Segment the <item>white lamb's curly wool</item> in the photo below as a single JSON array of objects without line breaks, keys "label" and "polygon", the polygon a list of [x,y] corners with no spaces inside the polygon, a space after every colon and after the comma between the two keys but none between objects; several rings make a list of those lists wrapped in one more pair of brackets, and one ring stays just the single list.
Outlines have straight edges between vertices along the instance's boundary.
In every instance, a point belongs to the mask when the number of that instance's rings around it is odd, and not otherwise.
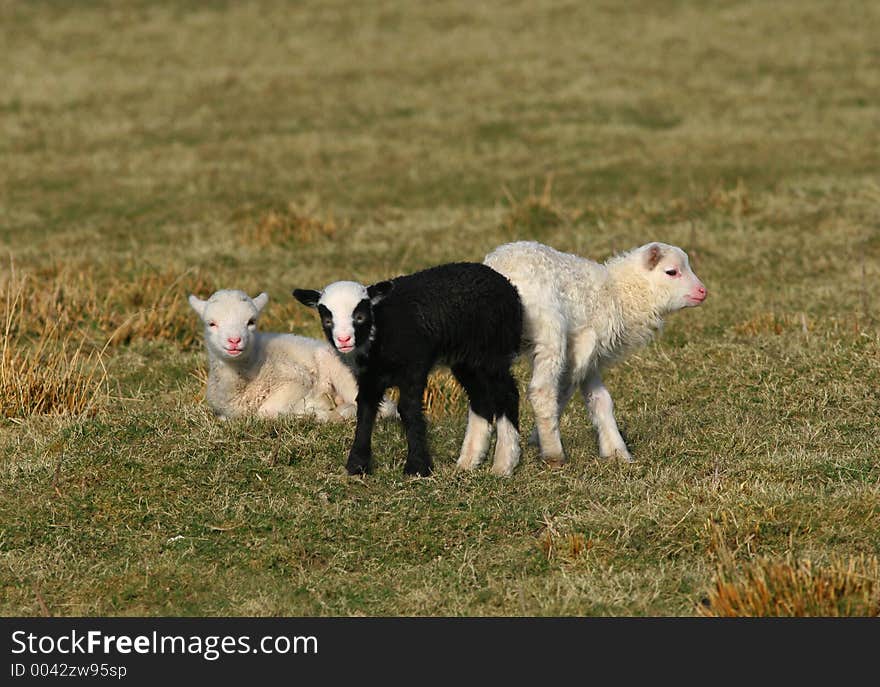
[{"label": "white lamb's curly wool", "polygon": [[[224,419],[252,415],[275,417],[282,415],[309,415],[321,420],[338,420],[354,417],[356,410],[357,385],[351,372],[337,357],[327,343],[293,334],[261,332],[257,330],[257,318],[269,299],[265,292],[252,299],[239,290],[219,290],[205,301],[191,294],[188,301],[205,325],[205,340],[209,364],[206,398],[214,413]],[[383,415],[390,416],[397,415],[393,402],[387,401],[382,406]]]},{"label": "white lamb's curly wool", "polygon": [[552,463],[563,463],[564,457],[558,425],[559,417],[576,389],[580,387],[598,433],[600,456],[607,457],[615,454],[626,460],[632,460],[616,424],[611,397],[601,378],[601,368],[618,360],[628,352],[649,342],[656,331],[662,327],[664,316],[681,308],[699,305],[705,299],[706,289],[691,269],[686,253],[677,247],[661,243],[653,243],[613,257],[602,264],[534,242],[523,241],[502,245],[486,256],[485,264],[505,275],[518,289],[525,308],[524,342],[532,363],[529,398],[535,412],[536,426],[531,441],[539,440],[544,459]]}]

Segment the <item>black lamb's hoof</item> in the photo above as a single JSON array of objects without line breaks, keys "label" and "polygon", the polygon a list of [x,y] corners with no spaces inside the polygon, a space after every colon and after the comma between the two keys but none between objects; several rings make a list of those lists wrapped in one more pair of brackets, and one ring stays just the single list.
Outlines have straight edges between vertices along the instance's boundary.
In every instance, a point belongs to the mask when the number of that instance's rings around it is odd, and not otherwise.
[{"label": "black lamb's hoof", "polygon": [[404,467],[404,474],[410,476],[414,476],[429,477],[432,473],[432,467],[429,463],[413,464],[407,462]]},{"label": "black lamb's hoof", "polygon": [[357,476],[369,474],[370,472],[370,461],[368,457],[366,460],[358,456],[354,456],[350,455],[346,465],[346,469],[349,475]]}]

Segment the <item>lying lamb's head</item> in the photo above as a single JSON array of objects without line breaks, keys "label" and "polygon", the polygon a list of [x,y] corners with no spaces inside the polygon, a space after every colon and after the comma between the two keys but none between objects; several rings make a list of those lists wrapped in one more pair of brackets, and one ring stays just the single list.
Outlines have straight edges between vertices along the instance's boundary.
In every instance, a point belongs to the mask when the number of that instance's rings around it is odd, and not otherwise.
[{"label": "lying lamb's head", "polygon": [[250,347],[256,328],[257,318],[268,301],[268,294],[262,293],[252,300],[245,292],[237,290],[219,290],[205,301],[191,294],[188,299],[190,304],[205,324],[205,344],[211,352],[222,360],[243,360],[249,357]]},{"label": "lying lamb's head", "polygon": [[687,255],[681,248],[663,243],[655,242],[640,247],[629,253],[623,259],[628,266],[640,270],[650,285],[655,305],[661,313],[670,313],[686,307],[693,307],[701,305],[707,297],[707,289],[691,269]]},{"label": "lying lamb's head", "polygon": [[358,282],[346,281],[339,281],[330,284],[322,291],[295,289],[293,293],[294,297],[308,307],[316,308],[320,314],[323,330],[329,342],[343,355],[363,347],[371,341],[375,335],[373,313],[373,307],[394,288],[391,282],[385,281],[366,287]]}]

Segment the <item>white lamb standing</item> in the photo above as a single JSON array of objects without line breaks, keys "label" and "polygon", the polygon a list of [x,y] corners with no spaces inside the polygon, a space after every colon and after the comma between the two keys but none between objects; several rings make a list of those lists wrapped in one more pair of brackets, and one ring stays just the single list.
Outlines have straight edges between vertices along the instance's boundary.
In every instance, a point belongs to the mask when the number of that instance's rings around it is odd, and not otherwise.
[{"label": "white lamb standing", "polygon": [[[298,335],[257,331],[257,319],[269,299],[265,292],[252,299],[241,290],[219,290],[205,301],[192,294],[187,300],[203,322],[209,369],[206,393],[207,402],[218,417],[227,419],[251,415],[272,418],[282,415],[310,416],[323,421],[334,421],[354,417],[356,413],[357,384],[351,372],[339,359],[327,343]],[[386,398],[380,409],[380,416],[396,416],[396,405]]]},{"label": "white lamb standing", "polygon": [[649,342],[655,332],[663,326],[663,316],[687,307],[699,306],[707,296],[706,288],[690,268],[687,254],[678,247],[655,242],[612,257],[602,264],[534,242],[523,241],[502,245],[486,256],[484,263],[505,275],[518,289],[524,306],[524,347],[531,360],[533,374],[527,391],[537,422],[529,443],[539,443],[544,460],[551,465],[563,465],[565,460],[559,429],[559,417],[578,387],[581,391],[598,434],[599,454],[603,458],[616,456],[627,461],[632,461],[613,414],[613,403],[609,392],[602,382],[601,369],[617,361],[628,352]]}]

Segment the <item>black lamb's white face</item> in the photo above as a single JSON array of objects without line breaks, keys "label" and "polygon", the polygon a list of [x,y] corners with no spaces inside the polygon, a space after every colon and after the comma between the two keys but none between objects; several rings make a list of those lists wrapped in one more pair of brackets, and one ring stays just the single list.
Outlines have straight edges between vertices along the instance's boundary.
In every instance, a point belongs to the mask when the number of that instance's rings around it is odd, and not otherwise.
[{"label": "black lamb's white face", "polygon": [[373,340],[375,334],[373,306],[385,297],[393,288],[393,283],[389,281],[379,282],[368,287],[357,282],[347,281],[339,281],[329,285],[321,292],[313,290],[295,289],[292,294],[302,303],[318,310],[325,335],[338,352],[346,354],[363,347]]},{"label": "black lamb's white face", "polygon": [[293,295],[305,305],[317,308],[325,335],[330,343],[342,354],[350,353],[356,348],[362,346],[371,340],[373,325],[373,316],[371,300],[366,287],[357,282],[341,281],[330,284],[320,293],[315,291],[295,290]]},{"label": "black lamb's white face", "polygon": [[372,309],[367,290],[363,285],[355,282],[336,282],[325,288],[318,302],[317,307],[325,334],[340,353],[349,353],[357,347],[362,346],[369,341],[373,323]]}]

